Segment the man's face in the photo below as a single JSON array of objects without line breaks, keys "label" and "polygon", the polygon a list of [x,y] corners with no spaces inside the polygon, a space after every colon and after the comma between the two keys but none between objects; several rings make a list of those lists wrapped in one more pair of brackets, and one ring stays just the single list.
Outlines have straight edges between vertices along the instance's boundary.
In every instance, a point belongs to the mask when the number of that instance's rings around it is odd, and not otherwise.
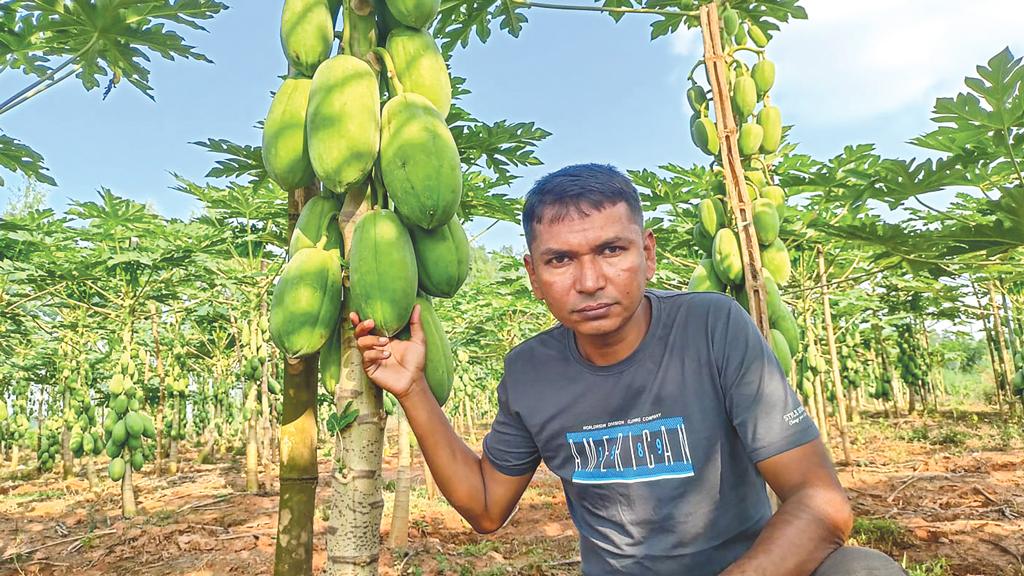
[{"label": "man's face", "polygon": [[624,327],[633,316],[642,301],[644,288],[655,272],[655,242],[653,234],[637,225],[625,203],[621,202],[598,211],[591,211],[589,216],[571,215],[557,222],[546,220],[534,226],[534,239],[524,260],[535,295],[544,301],[555,318],[568,328],[581,335],[598,336],[612,334]]}]

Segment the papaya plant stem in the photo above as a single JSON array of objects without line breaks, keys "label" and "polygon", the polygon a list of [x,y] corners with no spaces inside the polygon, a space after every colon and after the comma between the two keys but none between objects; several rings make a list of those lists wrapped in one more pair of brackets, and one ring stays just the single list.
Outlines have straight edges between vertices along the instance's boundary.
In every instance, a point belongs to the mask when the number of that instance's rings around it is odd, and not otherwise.
[{"label": "papaya plant stem", "polygon": [[572,5],[535,2],[527,0],[507,0],[510,4],[528,7],[575,11],[587,11],[617,13],[629,13],[652,14],[678,16],[698,16],[700,12],[696,11],[668,10],[613,7]]},{"label": "papaya plant stem", "polygon": [[29,91],[13,97],[4,102],[0,107],[0,114],[5,113],[15,108],[33,97],[38,95],[73,75],[80,69],[80,65],[77,65],[66,73],[48,83],[36,82],[29,87]]},{"label": "papaya plant stem", "polygon": [[748,46],[734,46],[727,51],[727,55],[731,57],[737,52],[742,51],[747,51],[752,52],[758,55],[758,59],[764,59],[764,52],[765,52],[763,48],[756,48]]},{"label": "papaya plant stem", "polygon": [[697,69],[705,65],[704,60],[699,60],[692,66],[687,78],[690,82],[695,82],[693,76]]},{"label": "papaya plant stem", "polygon": [[371,53],[375,55],[380,62],[382,67],[378,69],[386,72],[390,95],[391,99],[400,95],[405,91],[397,76],[394,63],[390,55],[385,48],[377,47],[371,50]]}]

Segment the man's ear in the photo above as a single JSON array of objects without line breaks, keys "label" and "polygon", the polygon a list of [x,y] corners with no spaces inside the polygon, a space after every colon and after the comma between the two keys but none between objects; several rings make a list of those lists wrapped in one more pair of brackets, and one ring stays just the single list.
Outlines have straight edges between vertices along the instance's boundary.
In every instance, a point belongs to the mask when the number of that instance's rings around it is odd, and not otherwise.
[{"label": "man's ear", "polygon": [[650,281],[653,277],[656,271],[656,240],[652,231],[648,229],[644,231],[643,250],[647,268],[646,273],[647,280]]},{"label": "man's ear", "polygon": [[544,297],[536,277],[536,271],[535,271],[531,255],[527,252],[523,257],[524,268],[526,268],[533,293],[539,300],[543,301]]}]

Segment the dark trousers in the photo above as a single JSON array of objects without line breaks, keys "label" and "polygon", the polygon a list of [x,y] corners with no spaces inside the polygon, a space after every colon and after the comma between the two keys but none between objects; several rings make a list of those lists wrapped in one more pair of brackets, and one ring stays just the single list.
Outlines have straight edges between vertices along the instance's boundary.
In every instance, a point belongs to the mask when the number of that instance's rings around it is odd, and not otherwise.
[{"label": "dark trousers", "polygon": [[888,556],[878,551],[868,548],[844,546],[835,551],[821,563],[811,576],[905,576],[906,573],[900,565]]}]

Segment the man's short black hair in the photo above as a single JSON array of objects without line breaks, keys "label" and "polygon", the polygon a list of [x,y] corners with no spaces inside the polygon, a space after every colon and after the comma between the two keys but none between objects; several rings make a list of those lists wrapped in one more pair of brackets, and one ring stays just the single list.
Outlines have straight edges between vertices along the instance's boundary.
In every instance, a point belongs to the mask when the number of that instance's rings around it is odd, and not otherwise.
[{"label": "man's short black hair", "polygon": [[626,204],[638,225],[643,229],[643,215],[638,192],[631,180],[611,165],[590,163],[566,166],[539,179],[526,195],[522,216],[522,222],[528,246],[532,243],[534,236],[533,227],[547,217],[548,221],[557,222],[571,215],[588,217],[592,211],[599,211],[622,202]]}]

